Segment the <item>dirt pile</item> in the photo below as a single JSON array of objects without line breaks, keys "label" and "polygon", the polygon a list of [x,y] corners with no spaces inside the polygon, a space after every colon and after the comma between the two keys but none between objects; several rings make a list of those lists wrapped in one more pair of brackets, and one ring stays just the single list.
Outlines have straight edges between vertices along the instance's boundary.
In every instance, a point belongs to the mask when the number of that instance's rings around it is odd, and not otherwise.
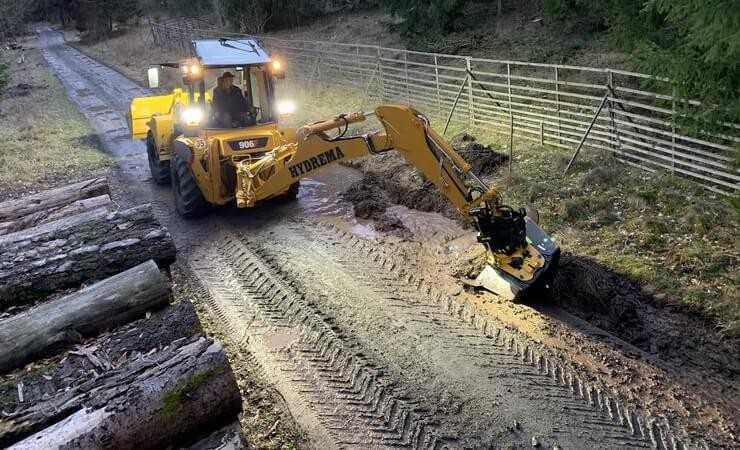
[{"label": "dirt pile", "polygon": [[478,142],[475,137],[467,133],[463,132],[453,137],[450,142],[453,147],[464,159],[470,163],[474,173],[480,176],[486,176],[494,174],[498,168],[507,162],[509,158],[506,154],[500,153],[495,150],[489,145],[484,145]]},{"label": "dirt pile", "polygon": [[[353,203],[356,217],[381,221],[380,228],[402,226],[398,220],[387,217],[381,220],[387,208],[395,203],[413,209],[426,212],[438,212],[451,219],[460,220],[460,215],[443,195],[411,165],[404,160],[396,151],[379,155],[352,162],[352,166],[364,172],[364,177],[349,187],[342,195],[345,200]],[[491,175],[504,163],[508,160],[508,156],[495,151],[489,146],[484,146],[476,141],[475,137],[462,132],[451,140],[453,147],[471,164],[474,173],[483,176]]]},{"label": "dirt pile", "polygon": [[[631,280],[609,269],[592,258],[566,253],[561,256],[550,297],[546,301],[559,304],[581,318],[590,322],[602,329],[610,330],[624,339],[638,346],[643,346],[649,341],[642,318],[639,313],[642,304],[650,301],[638,282]],[[477,244],[464,252],[454,264],[453,275],[459,278],[474,279],[485,266],[485,248]]]}]

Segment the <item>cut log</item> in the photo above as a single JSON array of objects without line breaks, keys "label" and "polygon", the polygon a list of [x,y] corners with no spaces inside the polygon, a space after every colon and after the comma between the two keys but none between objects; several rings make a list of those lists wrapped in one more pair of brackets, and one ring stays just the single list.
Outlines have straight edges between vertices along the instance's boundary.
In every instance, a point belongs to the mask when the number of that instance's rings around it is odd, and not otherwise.
[{"label": "cut log", "polygon": [[36,357],[76,340],[81,336],[88,337],[96,335],[102,331],[133,320],[145,314],[146,311],[159,308],[167,303],[171,293],[169,280],[162,274],[156,264],[152,260],[87,287],[77,292],[37,306],[29,310],[0,321],[0,340],[3,344],[0,348],[0,373],[22,366]]},{"label": "cut log", "polygon": [[[0,446],[15,442],[11,449],[88,448],[140,449],[163,448],[192,440],[194,434],[233,421],[241,409],[241,398],[234,376],[222,347],[208,339],[202,337],[173,342],[168,348],[152,355],[141,357],[122,368],[107,372],[99,377],[0,420]],[[41,430],[19,442],[17,437],[40,429]]]},{"label": "cut log", "polygon": [[8,234],[54,221],[61,218],[103,207],[109,208],[112,203],[109,195],[105,194],[100,196],[82,199],[71,203],[35,212],[10,221],[0,223],[0,235]]},{"label": "cut log", "polygon": [[170,234],[154,218],[150,205],[143,205],[125,210],[110,212],[104,207],[0,237],[0,310],[45,296],[59,289],[77,288],[84,282],[100,280],[152,259],[161,267],[167,266],[174,261],[176,251]]},{"label": "cut log", "polygon": [[32,195],[17,199],[0,202],[0,222],[5,222],[12,221],[27,215],[42,211],[46,211],[70,204],[82,199],[105,195],[109,195],[109,188],[106,178],[97,178],[60,187],[55,189],[43,191]]},{"label": "cut log", "polygon": [[242,437],[240,423],[236,421],[226,426],[213,432],[204,438],[192,445],[186,448],[186,450],[246,450],[247,448]]}]

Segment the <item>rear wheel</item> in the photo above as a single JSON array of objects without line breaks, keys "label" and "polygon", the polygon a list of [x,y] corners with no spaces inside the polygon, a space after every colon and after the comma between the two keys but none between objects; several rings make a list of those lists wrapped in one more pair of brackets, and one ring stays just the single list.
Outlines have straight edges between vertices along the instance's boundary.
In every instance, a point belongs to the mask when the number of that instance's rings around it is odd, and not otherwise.
[{"label": "rear wheel", "polygon": [[171,178],[172,185],[176,209],[180,215],[186,218],[191,218],[203,215],[208,209],[208,205],[192,173],[188,163],[187,154],[190,150],[186,148],[183,144],[177,143],[171,162],[172,167]]},{"label": "rear wheel", "polygon": [[147,136],[146,147],[147,145],[148,160],[152,178],[156,184],[163,185],[167,183],[170,179],[170,161],[161,161],[159,157],[159,153],[157,150],[153,136],[150,132]]}]

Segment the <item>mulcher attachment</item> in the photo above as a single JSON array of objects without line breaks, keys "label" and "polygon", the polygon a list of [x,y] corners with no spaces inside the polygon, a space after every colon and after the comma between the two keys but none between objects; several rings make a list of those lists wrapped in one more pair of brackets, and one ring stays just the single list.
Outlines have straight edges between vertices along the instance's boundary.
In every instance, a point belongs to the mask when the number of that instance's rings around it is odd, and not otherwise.
[{"label": "mulcher attachment", "polygon": [[555,243],[534,221],[527,217],[524,210],[517,211],[507,206],[500,206],[494,209],[485,206],[471,211],[476,220],[478,231],[478,241],[487,248],[487,264],[477,278],[470,284],[491,291],[504,299],[517,302],[534,301],[548,294],[559,259],[560,249]]}]

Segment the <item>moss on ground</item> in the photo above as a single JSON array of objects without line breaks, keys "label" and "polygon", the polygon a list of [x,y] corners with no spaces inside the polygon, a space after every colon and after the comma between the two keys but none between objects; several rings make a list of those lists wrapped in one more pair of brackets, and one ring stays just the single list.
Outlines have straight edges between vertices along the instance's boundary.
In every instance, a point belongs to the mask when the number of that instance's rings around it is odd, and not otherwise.
[{"label": "moss on ground", "polygon": [[5,52],[2,57],[8,65],[6,87],[0,91],[0,195],[5,196],[17,192],[38,189],[99,173],[111,164],[112,160],[101,149],[98,139],[86,120],[70,101],[62,85],[47,67],[39,51],[32,47],[36,40],[29,38],[22,44],[26,51],[12,50]]}]

